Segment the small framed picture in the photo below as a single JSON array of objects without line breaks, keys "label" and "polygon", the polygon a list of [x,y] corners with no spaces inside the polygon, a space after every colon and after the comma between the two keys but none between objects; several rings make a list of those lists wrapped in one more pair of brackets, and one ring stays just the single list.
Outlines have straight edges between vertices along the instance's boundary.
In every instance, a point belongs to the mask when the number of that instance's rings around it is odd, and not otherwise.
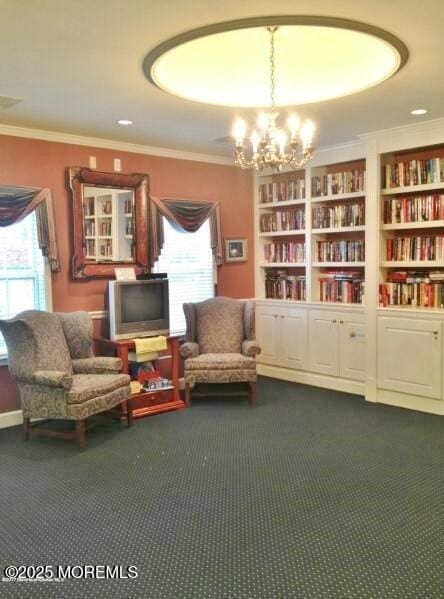
[{"label": "small framed picture", "polygon": [[236,239],[225,239],[225,262],[232,262],[247,261],[247,238],[238,238]]}]

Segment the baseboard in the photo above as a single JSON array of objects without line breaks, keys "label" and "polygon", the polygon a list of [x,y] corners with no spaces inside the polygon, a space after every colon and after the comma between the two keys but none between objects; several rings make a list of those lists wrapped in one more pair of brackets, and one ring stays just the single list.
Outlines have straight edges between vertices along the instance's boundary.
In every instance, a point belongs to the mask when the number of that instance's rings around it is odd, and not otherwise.
[{"label": "baseboard", "polygon": [[419,396],[381,389],[377,389],[377,402],[379,403],[427,413],[437,415],[444,415],[444,400],[436,400]]},{"label": "baseboard", "polygon": [[331,377],[324,375],[310,372],[298,371],[277,366],[257,363],[257,371],[259,375],[267,376],[298,383],[331,389],[335,390],[364,396],[365,392],[365,382],[354,381],[337,377]]},{"label": "baseboard", "polygon": [[0,413],[0,429],[20,425],[23,423],[23,415],[22,410],[16,410],[10,412]]}]

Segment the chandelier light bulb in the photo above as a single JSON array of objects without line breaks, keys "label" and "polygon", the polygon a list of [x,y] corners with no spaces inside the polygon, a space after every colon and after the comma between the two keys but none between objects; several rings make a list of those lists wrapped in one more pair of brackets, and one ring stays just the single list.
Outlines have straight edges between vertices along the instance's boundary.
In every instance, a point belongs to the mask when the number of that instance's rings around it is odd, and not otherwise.
[{"label": "chandelier light bulb", "polygon": [[304,149],[310,147],[312,144],[315,128],[314,123],[310,120],[307,119],[304,123],[301,129],[300,133]]},{"label": "chandelier light bulb", "polygon": [[244,120],[240,118],[237,118],[234,124],[233,129],[233,137],[235,138],[236,142],[236,146],[242,146],[243,144],[243,140],[245,136],[246,132],[246,124]]},{"label": "chandelier light bulb", "polygon": [[285,146],[287,142],[287,135],[284,131],[280,130],[278,130],[276,134],[276,141],[279,146],[279,151],[282,157],[285,153]]},{"label": "chandelier light bulb", "polygon": [[257,123],[261,133],[261,137],[264,138],[269,124],[269,120],[267,115],[265,113],[261,113],[258,118]]},{"label": "chandelier light bulb", "polygon": [[300,120],[298,116],[293,113],[288,117],[287,122],[288,128],[290,129],[291,141],[295,140],[300,126]]},{"label": "chandelier light bulb", "polygon": [[258,132],[255,130],[254,130],[251,136],[251,140],[253,152],[253,154],[257,154],[258,146],[260,140],[260,136]]}]

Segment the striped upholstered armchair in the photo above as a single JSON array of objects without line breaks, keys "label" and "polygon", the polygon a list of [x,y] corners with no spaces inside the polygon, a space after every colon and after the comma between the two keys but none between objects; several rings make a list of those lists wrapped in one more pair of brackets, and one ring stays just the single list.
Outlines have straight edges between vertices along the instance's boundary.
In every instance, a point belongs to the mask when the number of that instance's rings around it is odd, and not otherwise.
[{"label": "striped upholstered armchair", "polygon": [[185,397],[188,406],[191,400],[191,388],[197,383],[222,383],[243,382],[248,384],[250,405],[256,404],[256,382],[257,378],[255,357],[261,350],[254,338],[254,302],[237,300],[224,297],[217,297],[198,303],[185,303],[183,307],[187,326],[186,341],[180,348],[181,355],[184,359]]},{"label": "striped upholstered armchair", "polygon": [[[9,371],[17,383],[23,414],[25,440],[29,438],[30,432],[76,439],[81,448],[86,444],[85,425],[87,417],[106,411],[128,401],[130,394],[129,375],[119,374],[121,359],[109,357],[95,357],[92,351],[92,322],[88,312],[58,313],[30,310],[19,314],[13,319],[0,321],[0,329],[7,343]],[[75,420],[75,432],[68,432],[46,427],[40,422],[30,428],[32,418],[37,419]],[[131,410],[127,410],[128,417],[127,424],[131,425]]]}]

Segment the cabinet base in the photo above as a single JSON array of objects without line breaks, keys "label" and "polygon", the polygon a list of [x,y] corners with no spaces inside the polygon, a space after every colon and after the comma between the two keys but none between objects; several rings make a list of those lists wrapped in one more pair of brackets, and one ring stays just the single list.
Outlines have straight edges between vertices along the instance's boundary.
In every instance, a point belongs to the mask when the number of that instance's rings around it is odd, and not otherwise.
[{"label": "cabinet base", "polygon": [[273,365],[257,363],[257,374],[261,375],[299,383],[341,391],[348,393],[364,396],[365,392],[365,383],[363,382],[350,380],[337,377],[330,377],[325,375],[309,372],[293,370]]},{"label": "cabinet base", "polygon": [[436,415],[444,415],[444,401],[440,400],[427,398],[420,396],[411,395],[383,389],[377,389],[377,402],[382,404],[409,409]]}]

